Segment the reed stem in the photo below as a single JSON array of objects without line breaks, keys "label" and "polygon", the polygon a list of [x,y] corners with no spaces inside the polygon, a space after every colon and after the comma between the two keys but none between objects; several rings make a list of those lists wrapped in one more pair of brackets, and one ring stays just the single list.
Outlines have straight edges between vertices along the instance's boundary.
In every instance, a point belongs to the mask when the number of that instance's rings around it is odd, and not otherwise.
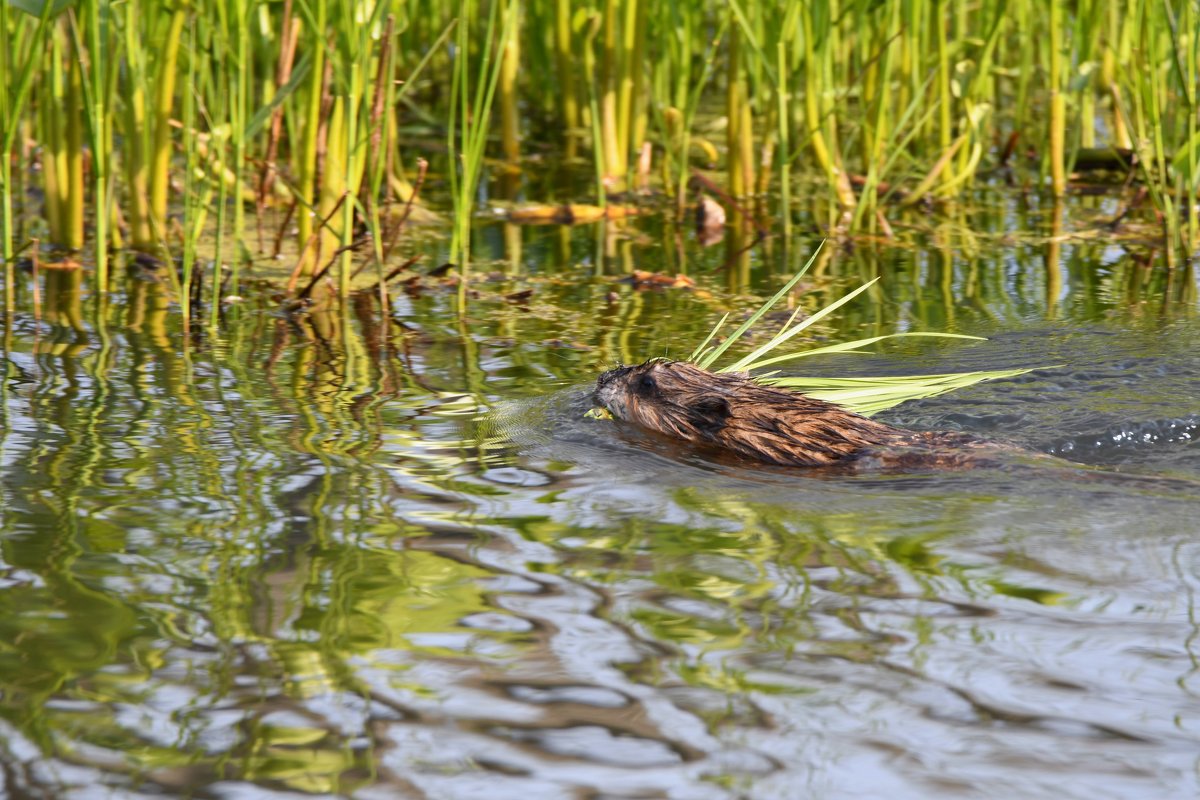
[{"label": "reed stem", "polygon": [[1066,189],[1065,160],[1065,99],[1062,89],[1062,56],[1061,52],[1062,20],[1062,3],[1058,0],[1050,0],[1048,46],[1050,50],[1049,63],[1050,109],[1048,138],[1049,142],[1049,157],[1053,195],[1057,197],[1064,196]]}]

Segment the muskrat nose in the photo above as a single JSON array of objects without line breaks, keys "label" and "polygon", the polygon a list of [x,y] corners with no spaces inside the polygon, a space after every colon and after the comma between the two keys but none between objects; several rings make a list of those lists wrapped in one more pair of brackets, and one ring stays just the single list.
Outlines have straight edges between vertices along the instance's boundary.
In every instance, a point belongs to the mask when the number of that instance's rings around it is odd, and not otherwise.
[{"label": "muskrat nose", "polygon": [[592,396],[596,402],[612,411],[611,405],[617,390],[616,383],[633,368],[632,367],[622,366],[604,372],[597,379],[596,386]]}]

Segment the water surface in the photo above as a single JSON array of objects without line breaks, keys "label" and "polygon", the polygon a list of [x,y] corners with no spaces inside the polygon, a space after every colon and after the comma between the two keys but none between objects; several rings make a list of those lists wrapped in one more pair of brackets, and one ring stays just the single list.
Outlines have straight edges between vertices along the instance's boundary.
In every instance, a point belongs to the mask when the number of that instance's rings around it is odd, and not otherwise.
[{"label": "water surface", "polygon": [[[1166,274],[1113,244],[1004,240],[1011,211],[999,207],[988,226],[913,234],[903,247],[836,250],[797,299],[813,307],[880,272],[884,285],[817,333],[825,341],[913,329],[978,333],[989,342],[893,344],[880,354],[823,360],[809,371],[888,373],[1045,366],[1031,374],[900,407],[884,417],[905,427],[972,431],[1046,454],[971,472],[830,476],[725,462],[583,415],[596,373],[613,363],[686,352],[726,310],[747,311],[809,255],[811,241],[765,243],[746,254],[684,242],[672,255],[670,228],[651,221],[620,230],[487,227],[480,231],[485,274],[461,316],[450,287],[396,294],[385,314],[365,299],[344,319],[288,320],[264,297],[229,310],[220,336],[185,341],[162,285],[131,277],[105,309],[68,278],[50,276],[35,314],[26,276],[7,330],[0,485],[0,780],[9,796],[398,797],[458,798],[1191,797],[1200,793],[1200,684],[1197,680],[1200,498],[1200,327],[1191,272]],[[630,269],[692,273],[696,289],[641,290],[620,279]]]}]

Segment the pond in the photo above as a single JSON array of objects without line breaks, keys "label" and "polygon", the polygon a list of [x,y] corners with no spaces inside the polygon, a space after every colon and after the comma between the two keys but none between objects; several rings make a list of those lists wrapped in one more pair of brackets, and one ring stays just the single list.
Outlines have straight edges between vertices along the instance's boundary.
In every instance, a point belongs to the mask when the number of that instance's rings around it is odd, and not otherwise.
[{"label": "pond", "polygon": [[[367,293],[339,313],[288,319],[264,290],[227,309],[220,336],[185,338],[161,280],[132,274],[103,306],[75,273],[19,277],[17,314],[6,321],[0,497],[0,779],[8,796],[569,798],[574,797],[1190,797],[1200,794],[1200,403],[1200,331],[1194,274],[1140,257],[1148,249],[1048,227],[1053,209],[992,195],[959,226],[915,218],[894,243],[832,244],[796,300],[813,309],[878,274],[884,280],[816,334],[832,341],[909,329],[986,335],[988,341],[902,340],[873,354],[828,357],[810,371],[871,374],[1038,367],[1028,374],[905,405],[882,416],[903,427],[968,431],[1052,455],[967,471],[830,476],[723,461],[585,415],[596,374],[615,363],[687,354],[724,312],[749,312],[810,256],[814,238],[705,247],[654,215],[618,226],[526,227],[484,222],[475,235],[481,260],[465,307],[435,278],[395,291],[385,315]],[[676,287],[632,283],[630,270],[691,276]]]}]

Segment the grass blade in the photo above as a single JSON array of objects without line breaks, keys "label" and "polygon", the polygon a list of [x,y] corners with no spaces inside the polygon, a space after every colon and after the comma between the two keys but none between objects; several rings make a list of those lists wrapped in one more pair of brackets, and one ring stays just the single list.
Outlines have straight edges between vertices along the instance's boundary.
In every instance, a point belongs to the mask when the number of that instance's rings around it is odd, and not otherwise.
[{"label": "grass blade", "polygon": [[814,262],[826,242],[823,240],[803,267],[766,303],[761,307],[732,334],[696,365],[706,370],[739,338],[760,318],[796,285]]},{"label": "grass blade", "polygon": [[[756,360],[825,317],[869,288],[877,282],[880,278],[875,278],[862,286],[793,326],[780,332],[768,342],[733,364],[716,371],[719,372],[737,372],[751,369],[758,365]],[[769,306],[764,306],[755,316],[763,314]]]},{"label": "grass blade", "polygon": [[982,341],[983,337],[961,334],[930,332],[903,332],[894,334],[883,335],[801,351],[758,361],[745,367],[745,369],[757,369],[791,360],[817,355],[853,351],[877,342],[889,339],[907,337],[925,337],[963,339]]},{"label": "grass blade", "polygon": [[864,416],[870,416],[908,401],[932,397],[985,381],[1013,377],[1030,372],[1033,368],[928,375],[852,378],[790,377],[756,379],[766,385],[796,391],[813,398],[833,403]]},{"label": "grass blade", "polygon": [[691,353],[687,359],[688,362],[695,363],[710,342],[723,326],[730,316],[728,311],[710,331],[708,335],[698,347]]}]

